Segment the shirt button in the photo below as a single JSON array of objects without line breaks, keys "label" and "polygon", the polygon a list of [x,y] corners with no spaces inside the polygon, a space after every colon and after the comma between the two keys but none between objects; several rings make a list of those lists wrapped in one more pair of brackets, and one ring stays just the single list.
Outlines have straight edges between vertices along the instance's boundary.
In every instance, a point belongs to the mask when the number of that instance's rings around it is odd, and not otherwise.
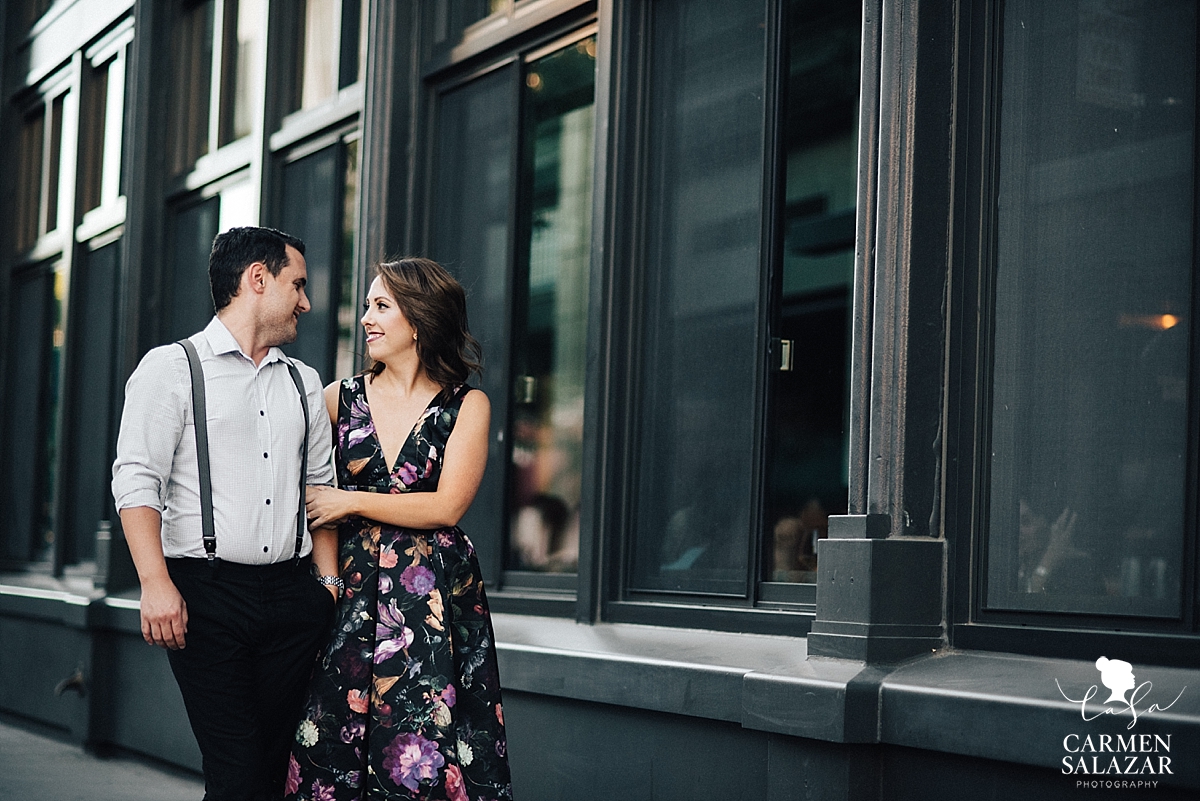
[{"label": "shirt button", "polygon": [[264,452],[263,455],[264,458],[268,458],[268,453]]},{"label": "shirt button", "polygon": [[269,498],[265,500],[266,505],[270,505],[271,504],[271,500]]},{"label": "shirt button", "polygon": [[268,547],[266,546],[263,547],[263,552],[266,553],[268,552]]},{"label": "shirt button", "polygon": [[265,415],[265,411],[264,410],[260,410],[260,416],[264,416]]}]

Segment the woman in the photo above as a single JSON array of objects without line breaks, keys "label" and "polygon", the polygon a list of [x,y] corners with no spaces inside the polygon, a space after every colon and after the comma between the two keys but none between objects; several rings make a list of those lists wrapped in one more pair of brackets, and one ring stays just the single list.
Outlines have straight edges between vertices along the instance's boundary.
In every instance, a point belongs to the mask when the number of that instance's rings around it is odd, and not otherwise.
[{"label": "woman", "polygon": [[332,638],[317,664],[289,766],[286,798],[338,801],[345,799],[511,799],[511,792],[493,635],[478,562],[468,538],[455,526],[472,501],[483,476],[487,452],[490,408],[487,396],[464,383],[477,366],[478,345],[467,331],[464,289],[438,264],[427,259],[410,258],[378,265],[361,320],[373,366],[368,372],[326,387],[327,410],[335,430],[335,457],[340,488],[310,488],[307,506],[314,543],[314,564],[333,593],[342,592]]}]

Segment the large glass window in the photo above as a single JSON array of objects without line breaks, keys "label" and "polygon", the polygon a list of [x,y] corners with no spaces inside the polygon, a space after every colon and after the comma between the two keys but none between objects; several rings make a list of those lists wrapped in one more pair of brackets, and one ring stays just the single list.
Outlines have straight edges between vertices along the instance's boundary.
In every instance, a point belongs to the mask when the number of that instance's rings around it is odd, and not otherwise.
[{"label": "large glass window", "polygon": [[14,242],[18,251],[28,250],[35,243],[41,231],[41,210],[44,138],[44,108],[39,106],[24,116],[21,130],[20,147],[20,158],[17,165],[16,198],[16,213],[14,217]]},{"label": "large glass window", "polygon": [[13,276],[10,312],[8,390],[5,400],[5,453],[3,459],[3,476],[9,499],[3,510],[5,530],[29,538],[3,537],[6,559],[51,565],[58,525],[56,510],[56,476],[60,447],[61,365],[65,331],[62,311],[66,295],[66,276],[60,263],[25,268]]},{"label": "large glass window", "polygon": [[763,310],[763,205],[765,8],[735,0],[671,0],[652,4],[648,75],[647,189],[640,345],[641,361],[632,447],[636,486],[628,568],[630,589],[748,596],[758,489],[755,479],[759,428],[760,322]]},{"label": "large glass window", "polygon": [[164,341],[173,341],[190,336],[205,327],[213,316],[213,304],[208,272],[208,259],[213,239],[219,233],[221,198],[217,196],[180,208],[173,216],[169,296],[169,319],[164,332]]},{"label": "large glass window", "polygon": [[991,398],[990,505],[986,560],[986,607],[998,609],[1173,617],[1180,615],[1188,466],[1190,340],[1193,335],[1197,8],[1181,0],[1141,4],[1081,0],[1070,5],[1016,0],[1005,5],[997,205],[993,389]]},{"label": "large glass window", "polygon": [[519,60],[443,92],[439,98],[431,253],[454,271],[467,290],[471,329],[483,346],[485,366],[482,383],[493,404],[493,433],[488,472],[466,524],[504,533],[487,544],[487,562],[505,569],[504,585],[567,591],[573,588],[578,560],[589,269],[591,261],[591,236],[596,38],[593,31],[584,29],[526,54]]},{"label": "large glass window", "polygon": [[[479,384],[492,402],[492,423],[487,472],[475,500],[461,524],[467,532],[499,530],[505,517],[506,465],[508,450],[506,435],[511,389],[506,354],[513,238],[510,227],[515,186],[514,175],[517,111],[511,101],[520,71],[512,63],[439,95],[430,223],[430,255],[449,268],[466,289],[470,329],[483,348],[484,370]],[[504,556],[500,538],[476,535],[475,542],[487,580],[496,586]]]},{"label": "large glass window", "polygon": [[18,252],[30,249],[42,235],[55,231],[59,225],[59,204],[64,124],[68,93],[61,91],[25,113],[20,132],[20,160],[16,167],[16,211],[13,221],[13,240]]},{"label": "large glass window", "polygon": [[506,565],[511,569],[574,573],[578,557],[582,457],[587,290],[591,248],[592,171],[596,39],[593,35],[529,61],[524,78],[519,232],[520,243],[514,289],[514,325],[511,357],[514,373],[511,471],[509,488],[510,532]]},{"label": "large glass window", "polygon": [[772,373],[764,513],[764,580],[780,582],[815,582],[817,540],[827,534],[829,514],[846,514],[848,471],[848,372],[857,182],[859,75],[862,7],[837,0],[791,0],[787,5],[783,116],[783,241],[775,334],[781,343],[773,370],[783,366],[782,342],[787,342],[791,368]]},{"label": "large glass window", "polygon": [[168,121],[169,166],[171,174],[180,174],[190,169],[198,158],[209,151],[209,119],[210,111],[214,0],[183,3],[175,20],[172,33],[172,59],[173,73],[172,90],[169,98],[170,110]]},{"label": "large glass window", "polygon": [[290,111],[313,108],[333,98],[339,90],[357,82],[365,73],[367,0],[295,0],[297,38],[295,47],[296,59],[294,90]]},{"label": "large glass window", "polygon": [[283,169],[282,230],[294,232],[305,241],[308,276],[307,293],[312,307],[301,322],[297,340],[284,349],[318,370],[323,377],[346,376],[353,373],[357,363],[353,352],[360,299],[354,297],[353,276],[358,142],[356,138],[346,142],[338,141],[288,164]]},{"label": "large glass window", "polygon": [[254,125],[254,114],[262,106],[259,95],[264,13],[263,0],[184,0],[179,6],[173,23],[171,56],[173,73],[168,124],[169,170],[173,176],[189,171],[200,157],[250,133]]},{"label": "large glass window", "polygon": [[264,38],[262,29],[265,19],[263,0],[225,0],[223,25],[219,145],[224,145],[247,135],[252,131],[255,113],[262,100],[256,96],[258,67]]}]

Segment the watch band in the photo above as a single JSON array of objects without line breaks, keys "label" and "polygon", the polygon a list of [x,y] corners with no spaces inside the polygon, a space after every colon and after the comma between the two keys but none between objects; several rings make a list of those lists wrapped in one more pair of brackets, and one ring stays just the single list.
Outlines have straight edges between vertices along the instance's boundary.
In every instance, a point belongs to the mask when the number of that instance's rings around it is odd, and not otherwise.
[{"label": "watch band", "polygon": [[333,575],[320,575],[317,580],[319,584],[329,586],[334,586],[339,590],[339,595],[345,590],[345,586],[341,577]]}]

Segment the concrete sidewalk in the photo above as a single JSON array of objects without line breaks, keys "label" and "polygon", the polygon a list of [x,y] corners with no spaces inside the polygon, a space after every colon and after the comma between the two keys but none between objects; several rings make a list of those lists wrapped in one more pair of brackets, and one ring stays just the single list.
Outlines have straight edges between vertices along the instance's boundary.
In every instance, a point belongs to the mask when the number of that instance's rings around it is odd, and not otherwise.
[{"label": "concrete sidewalk", "polygon": [[0,716],[0,801],[200,801],[204,794],[203,780],[198,775],[126,754],[103,759],[89,754],[79,747],[55,738],[39,726]]}]

